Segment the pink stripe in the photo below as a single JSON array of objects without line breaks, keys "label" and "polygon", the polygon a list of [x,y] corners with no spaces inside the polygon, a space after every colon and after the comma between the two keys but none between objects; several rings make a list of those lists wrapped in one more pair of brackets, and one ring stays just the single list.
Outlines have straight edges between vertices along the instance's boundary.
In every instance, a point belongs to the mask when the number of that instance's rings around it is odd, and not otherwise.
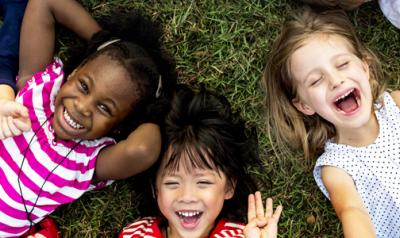
[{"label": "pink stripe", "polygon": [[[91,182],[86,181],[82,181],[80,182],[75,178],[71,180],[65,179],[59,176],[56,171],[61,166],[65,167],[66,163],[70,161],[67,159],[62,162],[62,163],[52,174],[49,178],[48,180],[58,187],[63,187],[72,183],[73,183],[75,188],[81,190],[86,190]],[[57,165],[54,165],[54,168],[50,168],[50,170],[49,170],[39,162],[31,151],[29,151],[26,156],[27,160],[26,162],[28,162],[31,168],[35,170],[35,172],[39,174],[44,180],[46,177]],[[53,158],[57,158],[58,159],[53,159],[60,162],[64,157],[59,155],[54,152],[54,155],[50,154],[49,156],[53,156]],[[76,173],[77,168],[70,172]],[[80,168],[86,172],[86,168]]]},{"label": "pink stripe", "polygon": [[[112,138],[106,139],[103,138],[96,141],[98,142],[92,145],[94,146],[87,146],[83,144],[82,143],[75,148],[74,151],[85,154],[88,156],[89,156],[95,152],[99,147],[111,145],[115,144],[115,143]],[[71,148],[77,142],[73,141],[70,141],[60,140],[59,143],[67,147]]]},{"label": "pink stripe", "polygon": [[[78,182],[76,179],[72,180],[67,180],[54,173],[49,177],[48,181],[51,181],[55,186],[59,187],[63,187],[68,184],[72,183],[76,186],[78,186],[74,188],[81,190],[86,190],[90,184],[90,180],[86,181]],[[34,169],[36,173],[44,179],[51,172],[47,168],[37,161],[37,159],[34,155],[30,149],[26,153],[25,163],[28,163],[32,169]],[[40,188],[32,183],[30,179],[26,176],[21,176],[21,181],[25,184],[31,184],[27,187],[39,191]],[[24,149],[28,147],[27,141],[21,139],[17,144],[21,153],[25,153]],[[55,151],[53,151],[54,155],[51,155],[55,161],[60,162],[64,156],[57,155]],[[14,172],[18,173],[20,167],[14,163],[14,165],[12,168]],[[47,192],[43,191],[42,194],[44,196],[48,196]],[[68,162],[68,159],[63,162]],[[71,201],[71,198],[67,199]],[[65,203],[64,199],[63,200]]]},{"label": "pink stripe", "polygon": [[[96,157],[93,159],[93,154],[98,150],[104,146],[115,144],[111,139],[105,141],[101,143],[99,142],[96,146],[92,146],[88,147],[87,145],[80,144],[74,148],[70,155],[68,159],[68,163],[63,164],[64,167],[71,170],[77,170],[81,172],[81,173],[85,173],[89,170],[95,168]],[[39,140],[40,146],[42,150],[48,155],[50,159],[56,163],[60,161],[55,158],[64,158],[65,155],[60,154],[54,149],[58,149],[54,146],[50,145],[52,138],[48,138],[45,132],[48,128],[41,128],[41,123],[37,122],[38,120],[35,114],[31,116],[32,124],[32,128],[34,128],[34,131],[37,131],[36,135]],[[87,166],[84,162],[79,162],[75,160],[71,160],[76,153],[84,154],[84,156],[91,158]],[[68,148],[73,148],[77,142],[73,141],[61,141],[57,142],[64,145]],[[57,157],[53,157],[56,153]],[[45,140],[45,142],[41,142],[41,141]]]},{"label": "pink stripe", "polygon": [[13,227],[6,224],[4,224],[0,222],[0,229],[2,232],[6,232],[12,234],[22,234],[26,232],[28,230],[29,226],[19,227]]},{"label": "pink stripe", "polygon": [[[42,128],[41,127],[39,122],[37,122],[37,117],[34,115],[32,115],[32,129],[33,127],[35,132],[37,129],[36,137],[38,138],[40,146],[43,152],[47,154],[50,159],[56,163],[60,162],[66,154],[64,155],[59,154],[56,150],[49,145],[49,141],[53,138],[48,138],[45,132],[46,129]],[[95,167],[96,158],[92,158],[86,166],[84,162],[79,162],[72,158],[76,154],[74,149],[68,157],[63,164],[64,167],[70,170],[78,170],[83,174]],[[80,152],[84,154],[87,157],[93,157],[93,152],[95,152],[98,147],[87,147],[83,145],[79,145],[75,148],[81,148]],[[27,145],[25,140],[23,141],[16,141],[20,151],[24,151]],[[29,161],[35,161],[39,165],[40,165],[33,154],[29,153]],[[77,143],[69,140],[69,146],[73,146],[71,148]],[[114,142],[106,141],[100,145],[112,144]],[[26,140],[30,142],[30,138]]]},{"label": "pink stripe", "polygon": [[[2,168],[1,170],[0,170],[2,174],[0,182],[1,182],[1,185],[11,199],[19,203],[21,203],[21,199],[19,191],[17,192],[12,185],[8,182],[10,175],[7,176],[4,172]],[[4,162],[9,165],[9,166],[17,176],[19,170],[18,166],[5,149],[2,142],[1,144],[0,142],[0,150],[2,154],[1,156]],[[27,205],[31,205],[34,204],[29,201],[27,201]]]},{"label": "pink stripe", "polygon": [[[41,198],[47,197],[50,198],[58,203],[63,204],[69,203],[73,201],[82,195],[86,191],[81,191],[75,198],[66,196],[59,192],[51,193],[45,191],[41,191]],[[21,197],[19,191],[16,191],[7,180],[7,176],[6,176],[1,169],[1,173],[0,181],[2,186],[7,193],[10,198],[19,203],[22,203]],[[24,173],[21,173],[20,180],[21,184],[27,187],[31,190],[37,194],[40,188],[40,187],[35,185]],[[41,205],[40,208],[48,212],[52,212],[59,205]],[[19,168],[15,163],[12,166],[9,159],[5,159],[6,163],[18,174]],[[26,204],[32,206],[34,202],[26,201]],[[90,181],[87,181],[85,186],[87,187],[90,185]],[[76,182],[73,182],[70,184],[68,184],[73,186]]]},{"label": "pink stripe", "polygon": [[[32,99],[32,90],[28,90],[30,91],[26,91],[25,94],[22,95],[23,104],[29,109],[33,109],[34,107]],[[32,116],[34,116],[34,110],[29,110],[29,116],[32,120]]]},{"label": "pink stripe", "polygon": [[[41,106],[47,119],[52,117],[54,112],[51,111],[50,102],[51,104],[50,99],[51,90],[55,82],[56,81],[53,81],[46,83],[42,89],[41,93],[42,99],[42,104]],[[34,97],[33,100],[35,101]],[[36,103],[38,103],[37,101]]]},{"label": "pink stripe", "polygon": [[[39,128],[36,134],[37,139],[42,151],[47,154],[48,158],[55,163],[59,163],[68,153],[62,154],[58,153],[57,147],[50,145],[53,138],[48,138],[45,132],[46,129],[38,127]],[[90,169],[94,168],[95,162],[91,160],[87,167],[83,162],[79,162],[74,159],[76,155],[75,148],[69,155],[67,159],[63,163],[64,167],[70,170],[77,170],[82,173],[86,173]],[[84,153],[86,157],[93,157],[91,153]],[[71,147],[66,147],[71,149],[77,143],[73,142],[74,143],[70,143]],[[32,159],[36,160],[35,156],[34,155]],[[96,160],[92,158],[92,160]]]},{"label": "pink stripe", "polygon": [[[58,203],[63,203],[61,204],[69,203],[73,201],[84,193],[86,189],[85,189],[79,194],[74,196],[76,198],[65,196],[59,192],[51,193],[44,191],[41,192],[41,197],[48,197],[54,200]],[[20,197],[19,190],[17,193],[12,186],[8,182],[6,177],[2,184],[2,185],[12,199],[16,201],[20,202]],[[29,178],[23,171],[20,177],[20,182],[25,186],[29,188],[37,194],[40,188],[40,187],[33,183]],[[11,167],[15,174],[18,174],[19,167],[9,155],[8,156],[3,153],[2,157],[7,164]],[[90,181],[87,181],[80,183],[76,181],[68,181],[69,185],[73,185],[85,187],[87,188],[90,184]],[[54,174],[49,177],[50,182],[54,182],[53,180]],[[27,162],[29,158],[30,151],[28,151],[27,156]],[[40,207],[44,210],[47,210],[45,205]],[[31,202],[27,201],[27,204],[32,205],[34,204]],[[46,176],[49,172],[47,169],[45,174]],[[57,186],[60,187],[64,186],[67,184],[62,184],[62,186]],[[1,151],[6,152],[5,149]],[[46,178],[42,176],[43,179]],[[68,180],[63,180],[66,181]]]},{"label": "pink stripe", "polygon": [[[19,219],[26,219],[26,213],[17,209],[15,209],[1,199],[0,200],[0,210],[4,213],[11,217],[13,217]],[[7,178],[1,169],[0,172],[0,180],[3,185],[5,180],[6,182],[7,180]],[[15,191],[10,191],[4,186],[2,186],[4,190],[5,190],[9,197],[11,197],[10,194],[11,192],[14,193],[13,197],[15,197]],[[23,205],[22,199],[21,198],[18,193],[18,196],[17,194],[18,201],[17,202],[14,198],[13,200],[18,203],[22,205]],[[28,201],[27,200],[27,204],[33,204]],[[31,216],[35,219],[38,218],[35,216]]]}]

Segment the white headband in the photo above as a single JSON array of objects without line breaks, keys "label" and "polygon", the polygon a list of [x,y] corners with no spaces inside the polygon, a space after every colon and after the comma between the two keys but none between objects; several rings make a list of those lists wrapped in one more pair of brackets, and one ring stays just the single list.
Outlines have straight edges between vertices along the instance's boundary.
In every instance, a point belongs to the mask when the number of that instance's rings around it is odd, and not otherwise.
[{"label": "white headband", "polygon": [[107,41],[100,45],[97,49],[97,51],[98,51],[106,47],[107,46],[117,42],[122,41],[119,39],[115,39],[113,40]]},{"label": "white headband", "polygon": [[162,88],[162,79],[161,74],[159,77],[157,90],[156,91],[155,97],[158,98],[160,97]]}]

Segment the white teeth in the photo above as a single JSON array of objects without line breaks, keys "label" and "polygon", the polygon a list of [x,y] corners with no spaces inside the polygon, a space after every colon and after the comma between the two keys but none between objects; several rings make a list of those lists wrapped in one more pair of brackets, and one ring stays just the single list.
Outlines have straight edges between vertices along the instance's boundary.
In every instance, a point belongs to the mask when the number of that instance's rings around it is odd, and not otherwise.
[{"label": "white teeth", "polygon": [[178,212],[178,214],[179,216],[188,217],[196,216],[200,214],[200,212],[198,211],[194,211],[196,212]]},{"label": "white teeth", "polygon": [[350,90],[341,96],[342,97],[337,98],[335,102],[339,101],[339,100],[343,99],[348,96],[348,95],[354,91],[354,89],[352,89]]},{"label": "white teeth", "polygon": [[76,129],[80,129],[84,128],[83,126],[73,120],[68,113],[66,109],[64,111],[64,117],[67,123],[72,127]]}]

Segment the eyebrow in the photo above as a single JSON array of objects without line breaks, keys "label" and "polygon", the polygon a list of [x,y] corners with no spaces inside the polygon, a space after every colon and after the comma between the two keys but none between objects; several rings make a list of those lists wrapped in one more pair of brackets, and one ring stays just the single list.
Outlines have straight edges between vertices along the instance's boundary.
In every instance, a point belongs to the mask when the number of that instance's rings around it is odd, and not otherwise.
[{"label": "eyebrow", "polygon": [[203,172],[199,173],[194,173],[194,177],[200,177],[207,176],[211,176],[215,177],[215,174],[214,173],[206,172]]}]

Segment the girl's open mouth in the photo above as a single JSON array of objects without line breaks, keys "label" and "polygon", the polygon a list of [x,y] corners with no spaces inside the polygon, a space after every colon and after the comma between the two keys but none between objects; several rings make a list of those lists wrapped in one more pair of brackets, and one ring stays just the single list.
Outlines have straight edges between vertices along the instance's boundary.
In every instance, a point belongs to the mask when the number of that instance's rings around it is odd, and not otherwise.
[{"label": "girl's open mouth", "polygon": [[182,227],[183,227],[186,229],[194,229],[198,224],[203,213],[204,212],[196,211],[178,211],[176,213],[179,218],[181,222]]},{"label": "girl's open mouth", "polygon": [[337,110],[342,113],[346,114],[350,114],[356,111],[360,106],[360,94],[358,90],[354,88],[353,88],[337,98],[334,102],[334,104]]},{"label": "girl's open mouth", "polygon": [[65,107],[64,110],[63,114],[65,122],[72,128],[77,130],[85,128],[84,127],[84,126],[80,124],[73,119],[70,115],[66,109]]}]

